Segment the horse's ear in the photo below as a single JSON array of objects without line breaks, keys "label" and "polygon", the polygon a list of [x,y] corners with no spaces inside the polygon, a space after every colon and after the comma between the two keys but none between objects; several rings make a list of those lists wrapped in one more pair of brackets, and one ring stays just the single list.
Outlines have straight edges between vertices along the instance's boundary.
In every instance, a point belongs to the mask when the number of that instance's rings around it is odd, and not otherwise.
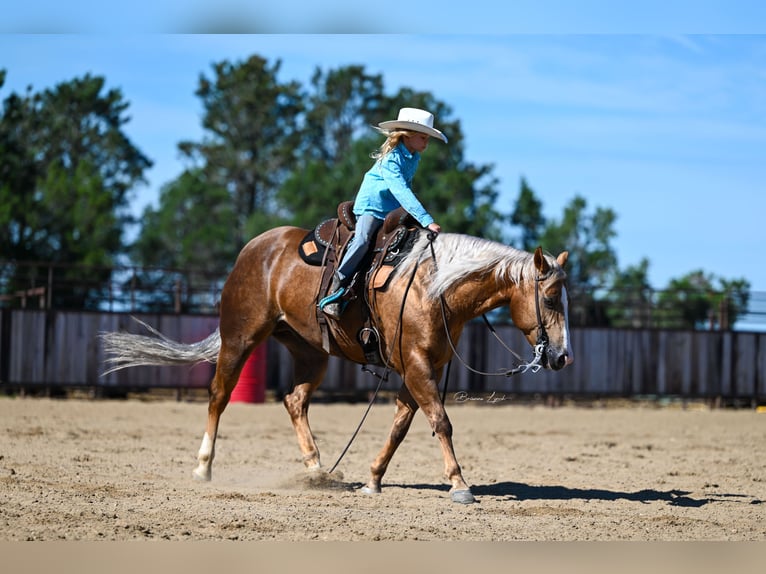
[{"label": "horse's ear", "polygon": [[544,275],[550,270],[550,266],[546,259],[540,246],[538,246],[534,253],[534,263],[535,267],[540,275]]},{"label": "horse's ear", "polygon": [[568,260],[568,251],[563,251],[565,252],[560,253],[557,258],[557,261],[562,268],[565,266]]}]

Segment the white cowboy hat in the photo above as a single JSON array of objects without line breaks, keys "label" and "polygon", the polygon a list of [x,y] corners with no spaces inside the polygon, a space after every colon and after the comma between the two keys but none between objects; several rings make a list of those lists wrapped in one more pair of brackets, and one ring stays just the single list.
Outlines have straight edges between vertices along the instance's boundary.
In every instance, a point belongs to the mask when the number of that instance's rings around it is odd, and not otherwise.
[{"label": "white cowboy hat", "polygon": [[430,112],[415,108],[401,108],[396,120],[385,121],[378,124],[379,128],[386,132],[397,130],[408,130],[420,132],[438,138],[447,143],[447,138],[443,133],[433,127],[434,117]]}]

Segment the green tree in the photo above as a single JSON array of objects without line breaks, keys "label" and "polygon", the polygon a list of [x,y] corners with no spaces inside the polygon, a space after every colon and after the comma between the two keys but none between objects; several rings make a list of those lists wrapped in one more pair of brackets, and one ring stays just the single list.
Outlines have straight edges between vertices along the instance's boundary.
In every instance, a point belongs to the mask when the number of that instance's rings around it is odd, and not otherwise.
[{"label": "green tree", "polygon": [[[3,101],[3,113],[0,119],[0,252],[4,257],[20,260],[30,260],[36,257],[37,245],[39,241],[35,236],[40,199],[35,192],[40,167],[35,158],[35,148],[30,144],[34,128],[35,114],[31,94],[23,97],[13,93]],[[3,84],[5,73],[0,74],[0,89]]]},{"label": "green tree", "polygon": [[237,253],[232,240],[233,231],[230,225],[234,217],[234,211],[226,189],[206,181],[204,173],[200,170],[186,170],[175,180],[163,186],[160,192],[158,208],[146,207],[143,214],[144,229],[132,247],[133,260],[142,265],[150,266],[180,268],[204,268],[215,274],[225,274],[230,268]]},{"label": "green tree", "polygon": [[214,78],[210,79],[201,74],[196,95],[201,98],[204,108],[203,124],[205,135],[202,142],[180,142],[179,149],[205,171],[206,179],[212,184],[225,187],[232,197],[236,217],[233,222],[235,246],[240,249],[251,235],[263,230],[248,224],[248,219],[256,213],[272,215],[278,211],[273,196],[294,167],[296,154],[301,142],[299,119],[304,107],[300,84],[296,82],[281,83],[277,76],[282,63],[278,59],[272,66],[264,59],[255,55],[242,62],[223,61],[213,65]]},{"label": "green tree", "polygon": [[354,198],[363,175],[370,163],[369,153],[375,148],[378,140],[369,127],[379,115],[384,101],[382,76],[367,74],[362,66],[349,66],[324,72],[317,68],[312,77],[310,90],[307,96],[306,118],[300,155],[296,159],[295,168],[278,192],[277,199],[284,216],[281,222],[309,228],[322,220],[332,216],[338,203]]},{"label": "green tree", "polygon": [[701,270],[696,270],[676,279],[672,279],[664,290],[660,293],[657,304],[657,325],[666,328],[711,328],[730,329],[739,317],[747,311],[750,283],[744,279],[727,280]]},{"label": "green tree", "polygon": [[545,223],[545,218],[542,213],[542,204],[528,184],[525,178],[522,177],[520,187],[519,195],[510,219],[511,223],[521,228],[520,233],[520,248],[526,251],[533,251],[540,243],[540,239]]},{"label": "green tree", "polygon": [[359,139],[369,137],[371,124],[377,123],[382,115],[382,108],[386,103],[383,90],[383,77],[379,74],[368,74],[363,66],[353,65],[339,68],[334,70],[324,71],[317,67],[312,75],[307,101],[304,133],[305,149],[298,159],[302,161],[320,160],[327,165],[340,164],[350,152],[354,142]]},{"label": "green tree", "polygon": [[614,225],[616,214],[609,208],[598,208],[592,213],[587,212],[587,200],[578,195],[566,206],[561,220],[548,222],[540,239],[541,245],[553,254],[565,250],[569,252],[567,267],[569,289],[572,300],[570,319],[574,325],[602,325],[608,323],[602,299],[597,291],[608,285],[617,267],[617,259],[610,240],[615,236]]},{"label": "green tree", "polygon": [[208,182],[203,170],[185,170],[177,179],[165,185],[160,192],[158,209],[148,206],[142,215],[143,229],[132,248],[132,259],[138,266],[160,268],[155,270],[148,269],[131,279],[133,285],[156,295],[141,301],[145,308],[175,306],[176,283],[187,287],[180,302],[181,310],[200,303],[194,299],[195,289],[206,296],[212,291],[205,288],[225,277],[237,254],[231,224],[235,216],[229,193],[224,187]]},{"label": "green tree", "polygon": [[[99,292],[110,277],[109,267],[124,248],[122,236],[124,225],[130,221],[127,207],[129,190],[143,180],[143,172],[152,164],[132,143],[123,131],[128,105],[118,89],[105,90],[104,78],[87,75],[34,94],[30,86],[24,95],[12,94],[4,100],[0,125],[0,242],[0,249],[5,257],[19,261],[41,261],[59,264],[54,279],[58,284],[76,283],[77,287],[59,287],[53,295],[54,304],[72,307],[90,307],[97,304]],[[7,282],[11,288],[30,286],[18,277]],[[88,269],[72,267],[82,264],[95,267]]]},{"label": "green tree", "polygon": [[348,152],[335,163],[331,163],[318,159],[309,160],[302,168],[294,171],[279,191],[278,196],[279,203],[288,215],[281,222],[301,227],[309,228],[326,219],[334,216],[338,203],[348,200],[353,200],[361,182],[363,174],[369,167],[372,161],[368,155],[378,142],[377,138],[367,137],[353,141]]},{"label": "green tree", "polygon": [[711,327],[717,323],[718,328],[725,330],[729,329],[744,315],[748,312],[751,286],[750,282],[743,278],[732,279],[718,278],[718,289],[714,294],[712,301],[712,307],[719,310],[716,322],[711,324]]},{"label": "green tree", "polygon": [[654,292],[648,280],[649,259],[643,258],[638,265],[628,267],[623,271],[617,271],[613,281],[606,296],[607,305],[606,312],[610,325],[623,328],[628,327],[635,328],[648,327],[653,325]]}]

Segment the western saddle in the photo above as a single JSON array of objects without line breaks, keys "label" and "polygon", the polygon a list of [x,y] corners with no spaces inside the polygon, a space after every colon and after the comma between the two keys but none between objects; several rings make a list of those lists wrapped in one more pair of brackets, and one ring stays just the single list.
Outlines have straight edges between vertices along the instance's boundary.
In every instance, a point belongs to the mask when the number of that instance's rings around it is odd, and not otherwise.
[{"label": "western saddle", "polygon": [[[418,235],[419,223],[401,207],[389,213],[377,234],[374,244],[348,288],[344,300],[358,299],[358,293],[367,293],[363,306],[364,325],[357,335],[357,341],[362,347],[369,363],[381,364],[377,341],[377,329],[369,307],[369,301],[377,290],[384,289],[393,270],[411,249]],[[352,210],[354,201],[344,201],[337,206],[337,217],[323,221],[305,236],[299,247],[300,257],[310,265],[322,265],[322,274],[316,301],[327,295],[333,276],[354,233],[356,218]],[[344,333],[340,333],[336,321],[329,319],[333,329],[328,329],[328,318],[317,308],[317,319],[321,329],[325,351],[329,351],[329,331],[347,340]]]}]

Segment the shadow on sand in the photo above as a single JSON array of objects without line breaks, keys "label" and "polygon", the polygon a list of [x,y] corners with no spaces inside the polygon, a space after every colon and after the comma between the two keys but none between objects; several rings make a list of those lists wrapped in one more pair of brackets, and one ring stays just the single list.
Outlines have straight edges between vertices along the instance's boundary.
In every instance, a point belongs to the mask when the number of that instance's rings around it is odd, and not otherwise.
[{"label": "shadow on sand", "polygon": [[[573,488],[557,485],[532,485],[515,482],[501,482],[497,483],[471,486],[472,493],[478,497],[503,497],[507,500],[519,501],[532,500],[572,500],[576,499],[587,500],[615,501],[621,499],[643,503],[664,502],[672,506],[697,508],[712,502],[721,502],[738,498],[737,502],[747,502],[751,504],[761,503],[761,500],[752,500],[749,496],[740,494],[717,494],[713,497],[695,498],[689,496],[690,492],[681,490],[672,490],[664,491],[647,489],[631,492],[601,489],[585,489]],[[387,486],[408,489],[427,489],[448,492],[450,486],[442,484],[384,484],[383,489]]]},{"label": "shadow on sand", "polygon": [[489,485],[479,485],[471,489],[475,495],[505,497],[510,500],[571,500],[575,499],[590,500],[615,501],[620,499],[644,503],[655,502],[666,502],[672,506],[689,507],[700,507],[712,501],[707,498],[697,499],[689,497],[690,492],[679,490],[673,490],[663,491],[651,489],[629,492],[601,489],[586,489],[570,488],[558,485],[531,485],[513,482],[501,482]]}]

